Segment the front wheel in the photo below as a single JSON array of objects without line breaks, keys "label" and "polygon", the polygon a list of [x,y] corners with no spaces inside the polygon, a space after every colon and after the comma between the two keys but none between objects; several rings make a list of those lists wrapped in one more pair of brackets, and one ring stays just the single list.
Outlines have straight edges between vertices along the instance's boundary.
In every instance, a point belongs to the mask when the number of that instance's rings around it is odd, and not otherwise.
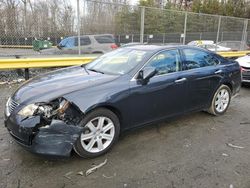
[{"label": "front wheel", "polygon": [[224,114],[227,110],[229,106],[231,99],[231,91],[229,87],[225,85],[221,85],[217,90],[214,95],[212,101],[210,108],[208,110],[209,113],[217,116],[220,115]]},{"label": "front wheel", "polygon": [[103,108],[101,108],[93,111],[86,115],[86,117],[82,120],[81,124],[82,126],[87,128],[81,134],[75,144],[74,147],[75,152],[80,156],[84,158],[91,158],[99,156],[107,152],[114,144],[117,140],[119,136],[120,129],[120,125],[118,117],[111,111],[107,109]]}]

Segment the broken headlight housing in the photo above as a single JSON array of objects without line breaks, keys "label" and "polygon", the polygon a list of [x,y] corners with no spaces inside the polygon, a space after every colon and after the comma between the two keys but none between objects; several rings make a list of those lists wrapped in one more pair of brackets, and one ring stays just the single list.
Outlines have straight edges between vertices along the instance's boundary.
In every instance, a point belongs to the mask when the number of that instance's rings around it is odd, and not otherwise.
[{"label": "broken headlight housing", "polygon": [[46,122],[49,122],[54,119],[61,120],[68,124],[72,124],[76,125],[77,124],[81,121],[82,115],[81,111],[74,105],[68,101],[62,98],[60,98],[46,103],[44,102],[37,103],[28,105],[21,109],[18,113],[20,115],[24,117],[29,117],[38,115],[42,117]]},{"label": "broken headlight housing", "polygon": [[19,115],[26,117],[33,116],[33,115],[38,108],[39,107],[35,104],[30,104],[26,106],[19,111],[18,114]]}]

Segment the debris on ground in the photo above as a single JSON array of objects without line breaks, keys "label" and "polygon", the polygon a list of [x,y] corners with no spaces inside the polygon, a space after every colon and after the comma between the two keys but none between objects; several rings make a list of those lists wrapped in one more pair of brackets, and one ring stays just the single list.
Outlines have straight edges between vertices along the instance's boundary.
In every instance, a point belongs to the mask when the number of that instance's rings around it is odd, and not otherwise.
[{"label": "debris on ground", "polygon": [[69,176],[74,172],[71,171],[67,173],[63,176],[66,178],[71,180],[71,178]]},{"label": "debris on ground", "polygon": [[116,176],[116,174],[115,172],[113,176],[107,176],[104,174],[102,175],[103,177],[108,179],[112,178]]},{"label": "debris on ground", "polygon": [[250,124],[250,122],[242,122],[239,124],[243,125],[247,125]]},{"label": "debris on ground", "polygon": [[105,165],[107,163],[107,159],[104,159],[106,160],[102,163],[100,163],[100,164],[95,166],[91,168],[86,171],[86,176],[87,176],[94,172],[98,169]]},{"label": "debris on ground", "polygon": [[78,173],[77,171],[77,175],[79,175],[83,176],[84,175],[83,171],[79,171]]},{"label": "debris on ground", "polygon": [[228,157],[229,155],[225,153],[222,153],[222,156]]},{"label": "debris on ground", "polygon": [[235,145],[230,143],[227,143],[228,146],[233,148],[244,149],[244,147]]},{"label": "debris on ground", "polygon": [[18,79],[16,80],[8,81],[4,81],[0,82],[0,85],[6,85],[9,84],[7,85],[13,84],[20,83],[26,80],[24,79]]},{"label": "debris on ground", "polygon": [[234,187],[233,184],[230,184],[229,188],[233,188]]}]

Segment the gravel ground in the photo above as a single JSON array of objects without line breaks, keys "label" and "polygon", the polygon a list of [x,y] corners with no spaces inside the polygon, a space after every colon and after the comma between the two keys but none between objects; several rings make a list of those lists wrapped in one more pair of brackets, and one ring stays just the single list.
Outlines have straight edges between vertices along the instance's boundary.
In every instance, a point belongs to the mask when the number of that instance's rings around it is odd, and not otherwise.
[{"label": "gravel ground", "polygon": [[[135,131],[128,132],[121,136],[120,140],[108,154],[94,159],[81,159],[75,155],[66,160],[48,160],[34,155],[26,151],[12,140],[4,126],[4,122],[3,113],[0,114],[0,188],[17,188],[38,187],[59,188],[102,187],[141,187],[145,188],[149,187],[180,188],[250,188],[250,118],[249,114],[250,108],[250,88],[244,87],[241,91],[239,96],[234,98],[228,111],[224,116],[215,117],[203,112],[186,115],[169,121],[139,129]],[[5,104],[7,98],[15,89],[18,85],[2,85],[0,88],[0,111],[3,112]],[[84,172],[94,164],[98,164],[104,161],[107,158],[107,164],[92,174],[86,177],[76,174],[80,171]],[[245,148],[235,148],[228,146],[228,143]]]},{"label": "gravel ground", "polygon": [[[20,69],[18,70],[0,70],[0,85],[9,84],[11,84],[13,82],[20,82],[24,80],[24,69]],[[29,69],[30,78],[31,77],[32,77],[43,74],[44,73],[57,69],[58,68],[38,68],[36,69]]]},{"label": "gravel ground", "polygon": [[10,48],[0,48],[0,58],[6,57],[9,58],[17,56],[34,56],[40,54],[32,49],[26,49]]}]

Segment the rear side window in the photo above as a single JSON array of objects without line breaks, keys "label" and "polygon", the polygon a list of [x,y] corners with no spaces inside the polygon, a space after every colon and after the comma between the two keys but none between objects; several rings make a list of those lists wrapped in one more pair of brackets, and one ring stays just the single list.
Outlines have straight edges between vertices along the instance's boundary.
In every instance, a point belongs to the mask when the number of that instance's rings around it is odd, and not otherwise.
[{"label": "rear side window", "polygon": [[147,64],[147,68],[148,66],[156,68],[157,72],[158,72],[157,75],[160,75],[169,73],[176,72],[180,70],[180,56],[178,50],[167,50],[169,51],[165,51],[158,54]]},{"label": "rear side window", "polygon": [[115,43],[115,40],[110,36],[94,36],[95,40],[99,43],[101,44],[108,43]]},{"label": "rear side window", "polygon": [[[81,37],[80,40],[80,46],[88,45],[91,44],[90,38],[86,36],[87,37]],[[78,46],[78,39],[76,36],[75,41],[75,46]]]},{"label": "rear side window", "polygon": [[187,70],[192,69],[216,65],[220,63],[218,59],[214,56],[211,54],[200,50],[194,49],[183,49],[183,51],[185,58],[185,66]]}]

